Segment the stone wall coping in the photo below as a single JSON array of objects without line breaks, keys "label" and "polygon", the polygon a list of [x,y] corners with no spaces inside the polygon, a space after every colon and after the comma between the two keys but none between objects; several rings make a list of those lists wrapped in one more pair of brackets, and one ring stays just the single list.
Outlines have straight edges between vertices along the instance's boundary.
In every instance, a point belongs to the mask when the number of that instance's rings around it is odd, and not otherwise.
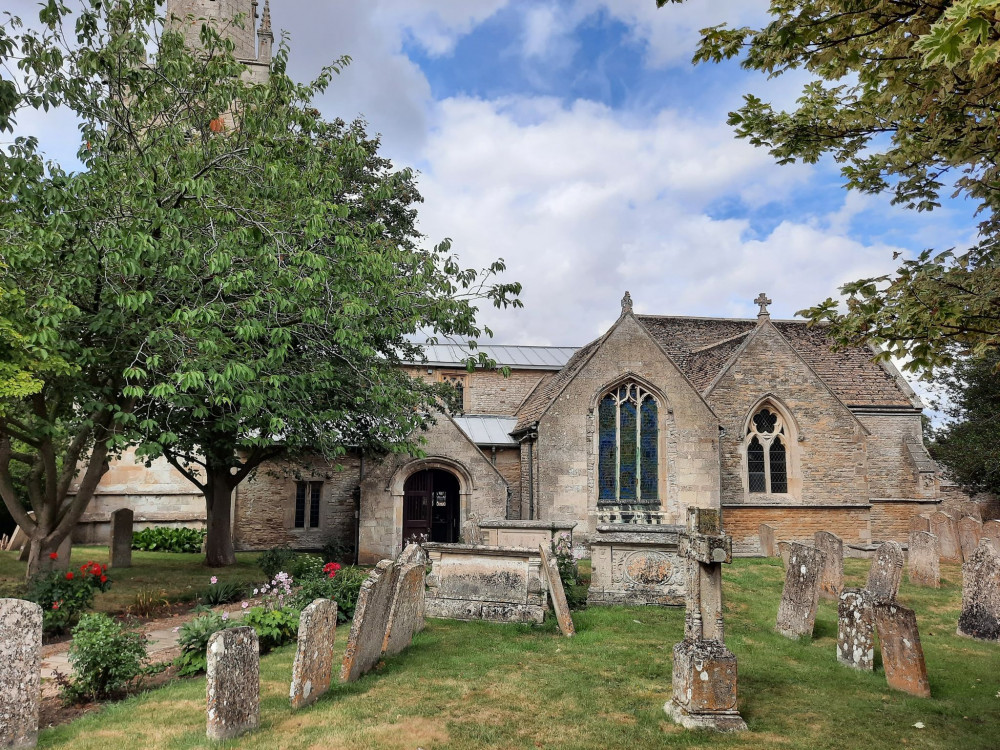
[{"label": "stone wall coping", "polygon": [[422,545],[428,552],[437,551],[462,555],[485,556],[514,557],[532,557],[540,559],[541,555],[538,548],[501,547],[427,542]]},{"label": "stone wall coping", "polygon": [[870,503],[858,504],[841,503],[833,504],[788,504],[766,503],[722,503],[722,509],[738,509],[742,508],[761,509],[759,508],[790,510],[842,509],[847,509],[866,510],[872,507]]},{"label": "stone wall coping", "polygon": [[[681,525],[661,524],[633,524],[621,523],[619,524],[602,524],[597,526],[597,531],[601,534],[613,533],[618,534],[679,534],[685,530],[685,526]],[[601,538],[598,536],[595,541]]]},{"label": "stone wall coping", "polygon": [[654,547],[655,548],[676,550],[679,546],[679,536],[669,537],[662,535],[616,534],[605,534],[601,536],[593,538],[590,543],[591,547],[616,546]]},{"label": "stone wall coping", "polygon": [[940,504],[943,500],[940,498],[876,498],[874,497],[869,499],[872,504],[887,504],[891,503],[910,504]]},{"label": "stone wall coping", "polygon": [[[132,509],[135,513],[134,522],[177,522],[192,521],[205,522],[207,516],[203,513],[199,514],[190,512],[175,513],[165,512],[143,512]],[[104,513],[91,513],[82,515],[78,523],[106,523],[111,521],[111,512]]]},{"label": "stone wall coping", "polygon": [[578,525],[578,521],[514,520],[486,520],[478,523],[480,528],[522,529],[572,530]]}]

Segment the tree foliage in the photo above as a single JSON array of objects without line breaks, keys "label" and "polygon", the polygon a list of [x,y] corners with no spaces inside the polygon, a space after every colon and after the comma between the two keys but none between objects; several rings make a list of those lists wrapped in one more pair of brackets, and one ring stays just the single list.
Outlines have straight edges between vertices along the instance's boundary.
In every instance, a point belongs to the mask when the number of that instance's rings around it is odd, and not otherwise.
[{"label": "tree foliage", "polygon": [[926,250],[891,274],[846,284],[846,313],[833,298],[802,312],[813,321],[830,321],[832,334],[843,344],[872,343],[885,345],[891,354],[908,358],[908,369],[928,371],[951,362],[954,351],[969,351],[977,355],[1000,345],[1000,279],[998,237],[1000,122],[996,116],[1000,102],[1000,1],[966,0],[944,3],[911,0],[771,0],[768,24],[762,28],[729,28],[724,24],[703,30],[696,63],[739,58],[743,67],[775,76],[800,69],[812,74],[792,112],[780,111],[751,93],[729,119],[738,136],[768,149],[780,163],[815,162],[827,155],[839,163],[848,188],[867,193],[889,193],[893,202],[923,212],[940,206],[942,194],[967,199],[977,207],[979,242],[973,248]]},{"label": "tree foliage", "polygon": [[[446,242],[427,250],[414,226],[419,194],[410,170],[395,170],[361,122],[325,121],[312,103],[347,60],[336,61],[309,84],[294,83],[286,74],[288,45],[281,42],[266,83],[252,84],[228,41],[209,25],[202,26],[200,51],[186,48],[174,20],[158,18],[155,0],[85,0],[74,14],[60,0],[50,0],[41,10],[42,30],[24,29],[16,18],[0,27],[0,64],[20,71],[0,89],[0,126],[9,126],[25,111],[61,107],[75,114],[80,122],[79,172],[44,160],[35,137],[19,137],[0,157],[0,342],[4,349],[0,377],[0,495],[31,538],[34,560],[59,544],[82,514],[110,457],[130,444],[148,459],[163,455],[202,489],[208,506],[209,564],[232,563],[229,498],[234,487],[267,458],[309,450],[334,458],[348,446],[416,451],[412,436],[445,391],[407,376],[397,364],[421,356],[414,338],[444,336],[470,341],[490,332],[476,322],[478,299],[502,307],[517,303],[518,284],[494,282],[502,260],[479,272],[460,267]],[[15,508],[10,464],[30,466],[29,493],[36,521]]]}]

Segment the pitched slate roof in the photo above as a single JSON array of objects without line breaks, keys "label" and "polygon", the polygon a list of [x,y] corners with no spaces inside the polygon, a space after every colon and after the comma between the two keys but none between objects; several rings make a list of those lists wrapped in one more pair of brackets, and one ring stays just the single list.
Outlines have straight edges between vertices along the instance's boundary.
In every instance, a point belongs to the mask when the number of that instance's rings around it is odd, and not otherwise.
[{"label": "pitched slate roof", "polygon": [[577,350],[562,370],[534,390],[523,403],[517,414],[517,423],[513,431],[518,432],[526,429],[539,419],[549,405],[555,398],[580,370],[603,339],[602,337]]}]

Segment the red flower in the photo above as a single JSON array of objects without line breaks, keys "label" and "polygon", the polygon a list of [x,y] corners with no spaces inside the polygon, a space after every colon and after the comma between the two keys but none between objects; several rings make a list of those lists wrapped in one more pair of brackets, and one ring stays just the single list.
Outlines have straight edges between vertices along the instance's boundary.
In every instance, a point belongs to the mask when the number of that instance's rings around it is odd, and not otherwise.
[{"label": "red flower", "polygon": [[323,570],[326,574],[327,572],[329,578],[333,578],[336,574],[341,568],[339,564],[335,562],[331,562],[324,565]]},{"label": "red flower", "polygon": [[53,611],[54,610],[58,610],[60,606],[61,602],[61,599],[60,601],[54,602],[52,606]]},{"label": "red flower", "polygon": [[66,577],[67,580],[71,580],[75,577],[74,576],[73,572],[67,572],[65,577]]},{"label": "red flower", "polygon": [[102,575],[100,578],[100,582],[103,583],[107,582],[108,579],[106,575]]},{"label": "red flower", "polygon": [[57,552],[53,552],[49,554],[49,559],[52,560],[57,560],[58,558],[58,554]]}]

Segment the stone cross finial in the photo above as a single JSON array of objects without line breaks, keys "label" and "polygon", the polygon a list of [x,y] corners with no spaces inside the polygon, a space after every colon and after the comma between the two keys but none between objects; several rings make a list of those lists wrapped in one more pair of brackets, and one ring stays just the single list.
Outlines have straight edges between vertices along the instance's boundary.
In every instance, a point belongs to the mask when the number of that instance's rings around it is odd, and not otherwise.
[{"label": "stone cross finial", "polygon": [[753,303],[758,305],[760,309],[758,315],[758,319],[769,318],[769,314],[766,306],[770,304],[774,301],[767,297],[765,293],[761,292]]},{"label": "stone cross finial", "polygon": [[632,299],[629,292],[627,290],[621,301],[622,314],[632,313],[633,309]]},{"label": "stone cross finial", "polygon": [[265,0],[264,4],[263,15],[260,31],[267,33],[272,33],[270,11],[269,4],[269,0]]}]

